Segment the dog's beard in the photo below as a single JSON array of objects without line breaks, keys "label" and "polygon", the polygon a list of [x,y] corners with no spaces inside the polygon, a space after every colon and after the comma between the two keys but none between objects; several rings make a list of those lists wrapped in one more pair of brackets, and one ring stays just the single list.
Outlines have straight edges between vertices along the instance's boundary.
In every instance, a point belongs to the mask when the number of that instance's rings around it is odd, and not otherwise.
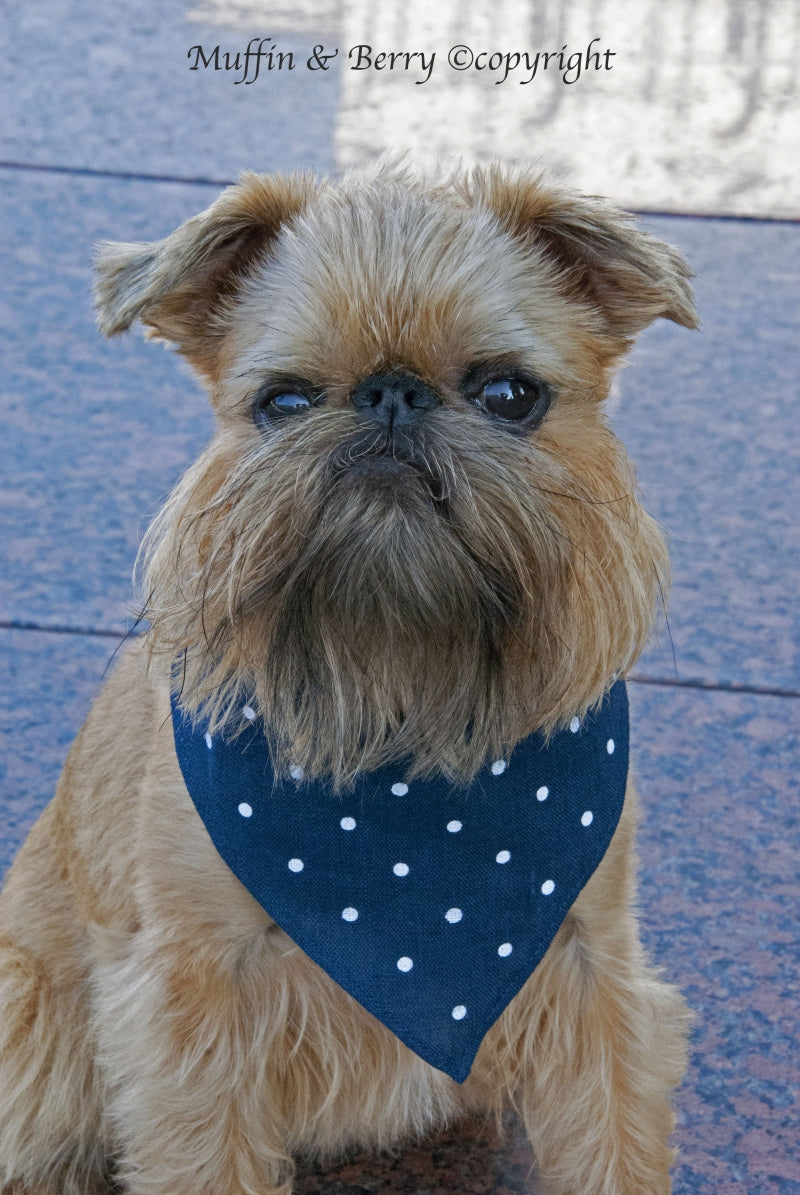
[{"label": "dog's beard", "polygon": [[[176,678],[185,705],[235,729],[246,701],[262,715],[279,764],[301,766],[307,775],[331,774],[338,784],[392,759],[410,760],[412,774],[436,769],[459,778],[471,776],[490,754],[499,754],[535,726],[547,729],[599,698],[611,675],[637,654],[651,623],[661,540],[641,550],[642,529],[649,522],[616,476],[614,506],[584,492],[550,453],[501,429],[486,431],[482,419],[440,411],[427,418],[423,430],[388,432],[366,426],[351,412],[333,412],[281,426],[244,454],[236,432],[217,439],[176,490],[145,542],[152,647],[180,658]],[[632,586],[607,561],[615,547],[626,556],[619,569],[637,565]]]}]

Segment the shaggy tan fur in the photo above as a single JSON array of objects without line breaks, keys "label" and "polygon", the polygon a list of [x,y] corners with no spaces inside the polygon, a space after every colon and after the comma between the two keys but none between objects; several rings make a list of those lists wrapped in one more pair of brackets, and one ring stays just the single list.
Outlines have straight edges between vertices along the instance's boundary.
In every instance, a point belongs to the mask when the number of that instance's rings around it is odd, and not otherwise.
[{"label": "shaggy tan fur", "polygon": [[[212,443],[176,488],[143,545],[142,572],[150,630],[128,653],[100,696],[71,752],[56,795],[23,847],[0,897],[0,1190],[5,1195],[99,1195],[117,1185],[132,1195],[270,1195],[290,1192],[293,1155],[330,1156],[351,1145],[394,1146],[466,1112],[516,1106],[527,1124],[543,1186],[554,1195],[662,1195],[669,1190],[670,1091],[683,1072],[687,1015],[680,995],[656,978],[641,954],[633,912],[635,798],[631,789],[609,853],[573,907],[541,965],[485,1038],[469,1079],[460,1086],[416,1057],[313,964],[256,904],[217,856],[183,785],[170,732],[169,688],[219,726],[244,694],[261,716],[275,756],[346,785],[359,770],[411,754],[417,770],[463,777],[534,729],[552,730],[599,700],[613,675],[628,670],[646,641],[668,573],[664,542],[637,500],[633,470],[602,415],[611,372],[639,330],[660,315],[692,328],[696,322],[683,258],[601,203],[558,192],[531,175],[494,169],[427,177],[384,163],[339,183],[248,175],[159,244],[104,246],[99,259],[98,306],[102,331],[118,334],[138,319],[180,348],[207,382],[219,423]],[[377,427],[354,403],[354,390],[367,377],[419,378],[436,401],[409,429]],[[550,404],[539,420],[518,426],[481,408],[482,385],[506,377],[529,379]],[[283,392],[305,395],[309,409],[276,417],[272,397]]]}]

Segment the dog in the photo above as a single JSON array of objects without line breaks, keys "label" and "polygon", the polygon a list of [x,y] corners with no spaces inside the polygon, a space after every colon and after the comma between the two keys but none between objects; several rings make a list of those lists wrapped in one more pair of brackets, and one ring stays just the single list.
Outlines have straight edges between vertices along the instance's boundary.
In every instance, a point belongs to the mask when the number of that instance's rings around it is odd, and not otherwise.
[{"label": "dog", "polygon": [[99,696],[71,751],[55,796],[14,861],[0,899],[0,1189],[4,1195],[288,1195],[296,1156],[327,1159],[354,1147],[384,1149],[417,1138],[463,1114],[517,1108],[529,1135],[542,1188],[553,1195],[662,1195],[670,1190],[671,1091],[684,1073],[689,1015],[682,997],[644,959],[634,915],[636,795],[627,777],[624,677],[647,641],[669,580],[664,539],[638,500],[633,468],[602,412],[614,371],[640,331],[659,316],[695,328],[689,269],[682,256],[601,200],[573,195],[523,168],[414,170],[405,160],[385,160],[338,180],[249,174],[159,243],[101,246],[96,289],[100,331],[114,337],[140,320],[151,335],[176,345],[207,385],[217,429],[147,532],[139,568],[149,630],[134,640]]}]

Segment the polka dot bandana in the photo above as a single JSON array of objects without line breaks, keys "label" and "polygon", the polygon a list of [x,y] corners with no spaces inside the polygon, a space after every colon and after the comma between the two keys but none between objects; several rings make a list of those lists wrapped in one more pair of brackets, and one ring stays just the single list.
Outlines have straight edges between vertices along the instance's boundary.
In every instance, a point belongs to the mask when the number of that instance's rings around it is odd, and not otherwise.
[{"label": "polka dot bandana", "polygon": [[569,909],[603,857],[622,811],[628,764],[628,707],[624,682],[615,682],[599,709],[546,741],[538,734],[520,742],[507,759],[490,760],[468,787],[457,787],[442,777],[410,780],[397,765],[362,774],[351,791],[335,794],[325,782],[307,783],[296,766],[284,776],[274,774],[263,732],[249,705],[242,710],[243,730],[231,741],[193,723],[173,704],[173,722],[177,755],[187,788],[219,854],[264,909],[330,976],[422,1058],[460,1082],[466,1078],[484,1035],[538,965]]}]

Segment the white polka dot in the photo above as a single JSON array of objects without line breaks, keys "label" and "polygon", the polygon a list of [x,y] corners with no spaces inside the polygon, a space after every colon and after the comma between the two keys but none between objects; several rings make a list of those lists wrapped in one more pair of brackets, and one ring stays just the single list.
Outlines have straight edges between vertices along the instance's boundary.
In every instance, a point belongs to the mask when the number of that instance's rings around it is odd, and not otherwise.
[{"label": "white polka dot", "polygon": [[552,894],[555,889],[555,884],[553,880],[549,879],[544,882],[541,886],[541,891],[543,895],[548,895]]},{"label": "white polka dot", "polygon": [[458,833],[462,828],[462,823],[457,820],[451,820],[447,825],[448,832],[453,833]]},{"label": "white polka dot", "polygon": [[256,714],[252,707],[248,705],[246,705],[242,708],[242,712],[245,718],[249,720],[255,720]]},{"label": "white polka dot", "polygon": [[576,716],[570,720],[569,728],[572,733],[577,733],[580,728],[581,723],[579,718]]},{"label": "white polka dot", "polygon": [[348,922],[354,922],[358,917],[358,911],[352,907],[346,907],[341,914],[342,919]]},{"label": "white polka dot", "polygon": [[303,870],[304,864],[302,860],[297,858],[293,858],[289,860],[288,865],[289,870],[296,873]]},{"label": "white polka dot", "polygon": [[454,924],[460,922],[463,916],[462,910],[458,908],[451,908],[445,913],[445,918],[450,924]]},{"label": "white polka dot", "polygon": [[408,875],[409,871],[409,867],[406,863],[398,862],[393,866],[393,872],[396,876],[401,877]]},{"label": "white polka dot", "polygon": [[585,811],[581,817],[581,823],[585,828],[591,825],[593,821],[593,811]]},{"label": "white polka dot", "polygon": [[241,816],[245,818],[251,817],[253,812],[252,807],[247,803],[241,803],[238,807],[238,811]]},{"label": "white polka dot", "polygon": [[340,824],[341,828],[346,831],[352,831],[356,826],[356,822],[354,818],[348,816],[341,818]]},{"label": "white polka dot", "polygon": [[205,736],[205,741],[208,749],[212,748],[213,741],[210,733],[206,732],[204,738]]},{"label": "white polka dot", "polygon": [[499,864],[505,864],[510,860],[511,856],[510,852],[507,850],[501,850],[496,856],[496,862]]},{"label": "white polka dot", "polygon": [[391,791],[393,795],[400,796],[404,796],[409,792],[408,785],[402,782],[398,782],[391,786]]},{"label": "white polka dot", "polygon": [[508,957],[512,952],[513,948],[511,943],[502,943],[498,948],[497,954],[501,957]]},{"label": "white polka dot", "polygon": [[549,795],[549,790],[547,786],[542,786],[537,789],[536,796],[537,800],[541,802],[545,801]]},{"label": "white polka dot", "polygon": [[289,768],[289,773],[291,778],[298,781],[303,779],[304,775],[303,769],[298,765],[291,765]]},{"label": "white polka dot", "polygon": [[409,972],[413,967],[413,960],[406,956],[404,956],[397,960],[397,968],[402,972]]},{"label": "white polka dot", "polygon": [[451,1016],[456,1020],[461,1020],[465,1018],[467,1014],[467,1010],[465,1006],[461,1005],[458,1005],[453,1008]]},{"label": "white polka dot", "polygon": [[606,746],[607,753],[610,755],[614,753],[615,748],[615,744],[613,739],[608,739]]},{"label": "white polka dot", "polygon": [[491,766],[491,771],[493,775],[500,775],[507,769],[507,762],[501,759],[493,762]]}]

